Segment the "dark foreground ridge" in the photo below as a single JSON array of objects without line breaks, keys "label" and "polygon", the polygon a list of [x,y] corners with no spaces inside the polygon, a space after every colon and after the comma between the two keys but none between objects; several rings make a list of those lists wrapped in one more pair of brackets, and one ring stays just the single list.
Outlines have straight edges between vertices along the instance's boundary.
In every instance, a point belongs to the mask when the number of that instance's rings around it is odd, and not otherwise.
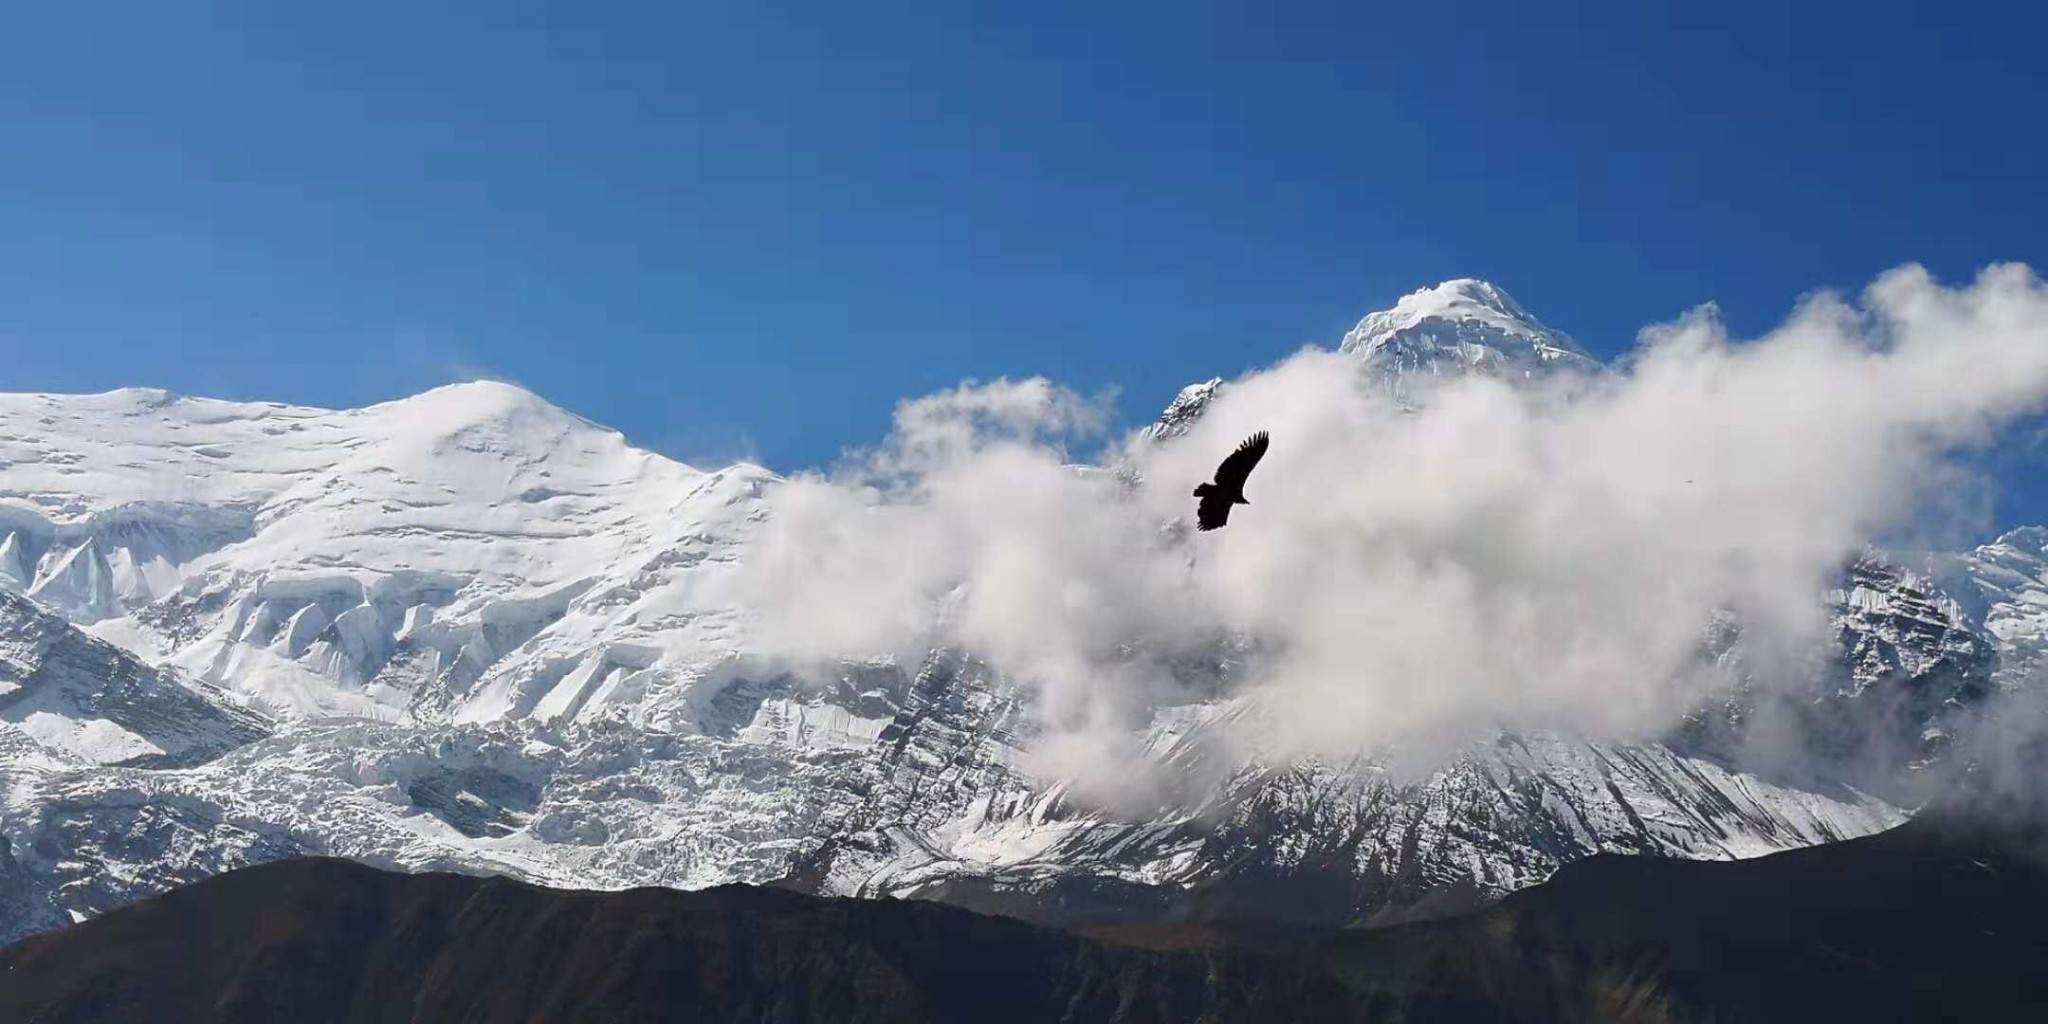
[{"label": "dark foreground ridge", "polygon": [[61,930],[35,935],[0,953],[0,1020],[12,1022],[623,1022],[656,1021],[834,1022],[1263,1021],[1352,1019],[1363,1009],[1349,992],[1305,962],[1213,951],[1167,954],[1108,944],[931,903],[818,898],[769,888],[729,886],[694,893],[654,888],[607,893],[557,891],[497,878],[385,872],[340,859],[306,857],[229,872]]},{"label": "dark foreground ridge", "polygon": [[337,859],[297,859],[232,872],[0,950],[0,1021],[368,1021],[1123,1022],[1393,1020],[1993,1020],[2048,1019],[2048,865],[2037,856],[2038,837],[1922,820],[1878,836],[1730,864],[1601,856],[1566,867],[1549,882],[1467,917],[1367,931],[1147,927],[1090,939],[925,902],[823,899],[767,888],[566,893],[500,879],[388,873]]},{"label": "dark foreground ridge", "polygon": [[1991,1021],[2048,1019],[2048,863],[2041,833],[1923,818],[1878,835],[1730,863],[1603,855],[1567,865],[1546,882],[1469,916],[1350,935],[1330,944],[1322,959],[1358,985],[1396,987],[1443,1019],[1485,1019],[1501,1011],[1521,1020],[1738,1021],[1908,1020]]}]

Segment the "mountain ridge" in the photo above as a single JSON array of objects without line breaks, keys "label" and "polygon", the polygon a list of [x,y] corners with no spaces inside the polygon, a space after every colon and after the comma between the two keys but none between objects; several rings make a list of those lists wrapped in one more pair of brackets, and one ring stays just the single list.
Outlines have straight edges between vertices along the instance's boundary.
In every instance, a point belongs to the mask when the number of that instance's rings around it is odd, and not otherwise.
[{"label": "mountain ridge", "polygon": [[[1897,824],[1912,801],[1830,780],[1767,776],[1736,762],[1750,705],[1716,709],[1696,736],[1623,744],[1507,734],[1468,746],[1440,770],[1396,783],[1367,760],[1231,764],[1225,734],[1244,707],[1205,698],[1157,709],[1135,736],[1143,750],[1207,781],[1141,815],[1112,815],[1019,768],[1036,734],[1030,692],[962,651],[844,663],[821,685],[806,685],[754,649],[735,582],[782,478],[747,463],[704,471],[667,460],[511,386],[484,383],[354,411],[181,399],[154,391],[89,397],[156,423],[72,446],[45,424],[106,424],[44,396],[0,396],[0,546],[31,579],[0,578],[180,684],[215,687],[279,720],[275,731],[178,771],[57,759],[25,734],[0,753],[0,838],[14,854],[0,897],[41,907],[36,922],[95,913],[238,864],[303,854],[337,854],[402,869],[462,868],[599,888],[782,880],[823,893],[930,896],[1063,922],[1190,917],[1252,909],[1328,925],[1457,909],[1539,881],[1560,864],[1600,851],[1728,858],[1853,837]],[[1844,673],[1815,679],[1835,709],[1910,706],[1914,731],[1955,724],[1913,702],[1919,694],[1968,699],[2020,639],[1983,643],[1978,619],[1957,623],[1919,576],[1874,571],[1833,598]],[[1493,313],[1463,321],[1403,313],[1389,321],[1444,330],[1442,373],[1501,371],[1514,359],[1457,355],[1527,312],[1492,288]],[[1984,579],[1983,606],[2014,616],[2043,576],[2015,563]],[[1231,386],[1220,377],[1183,392],[1182,426]],[[1197,693],[1223,693],[1221,661],[1195,668]],[[94,466],[111,473],[98,508],[78,496]],[[1436,311],[1463,309],[1477,286],[1460,284]],[[1509,339],[1533,355],[1535,325]],[[149,491],[197,475],[191,491]]]},{"label": "mountain ridge", "polygon": [[824,899],[753,886],[582,893],[447,873],[391,874],[338,858],[301,858],[241,869],[0,949],[0,1010],[18,1019],[65,1021],[147,1016],[153,1020],[667,1020],[680,1005],[707,1019],[836,1022],[954,1020],[1107,1022],[1281,1020],[1493,1021],[1802,1021],[1820,1018],[2011,1019],[2048,1007],[2048,985],[2034,968],[2048,948],[2034,926],[2048,907],[2048,865],[2039,828],[1938,815],[1862,839],[1731,863],[1597,855],[1477,913],[1391,927],[1336,930],[1233,923],[1097,929],[1083,937],[919,901]]}]

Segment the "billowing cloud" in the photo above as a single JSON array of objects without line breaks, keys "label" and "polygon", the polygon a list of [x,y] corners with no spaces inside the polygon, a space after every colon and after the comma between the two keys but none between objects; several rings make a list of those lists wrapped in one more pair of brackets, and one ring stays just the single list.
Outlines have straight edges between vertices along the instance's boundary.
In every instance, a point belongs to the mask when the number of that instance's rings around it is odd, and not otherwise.
[{"label": "billowing cloud", "polygon": [[[1643,332],[1639,346],[1608,376],[1514,386],[1484,377],[1444,377],[1410,410],[1391,403],[1350,356],[1312,349],[1232,382],[1186,434],[1162,443],[1133,436],[1109,446],[1098,468],[1073,466],[1067,445],[1101,434],[1107,406],[1041,379],[968,386],[901,404],[892,438],[835,474],[798,477],[782,487],[746,580],[765,646],[800,662],[958,645],[1036,690],[1047,731],[1037,768],[1069,775],[1129,773],[1131,727],[1182,692],[1177,666],[1232,636],[1245,640],[1229,685],[1261,710],[1262,741],[1286,753],[1397,751],[1417,766],[1493,729],[1558,730],[1612,740],[1660,732],[1723,680],[1699,655],[1703,628],[1718,611],[1739,614],[1760,657],[1811,649],[1826,627],[1817,596],[1845,558],[1870,539],[1911,519],[1958,478],[1955,454],[2048,400],[2048,289],[2024,266],[1999,266],[1963,287],[1945,287],[1914,266],[1883,275],[1856,300],[1818,294],[1763,338],[1733,340],[1709,308]],[[1191,489],[1241,437],[1263,428],[1274,440],[1228,529],[1205,535],[1172,525],[1192,517]]]}]

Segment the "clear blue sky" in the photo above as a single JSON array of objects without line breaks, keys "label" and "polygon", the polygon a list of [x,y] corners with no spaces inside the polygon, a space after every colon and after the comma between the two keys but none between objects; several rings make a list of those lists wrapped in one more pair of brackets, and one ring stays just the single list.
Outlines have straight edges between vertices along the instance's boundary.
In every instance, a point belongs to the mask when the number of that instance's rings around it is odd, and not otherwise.
[{"label": "clear blue sky", "polygon": [[483,373],[515,380],[643,442],[698,461],[746,453],[784,470],[828,461],[845,444],[878,440],[894,400],[973,377],[1043,373],[1084,390],[1118,386],[1127,419],[1147,418],[1184,382],[1261,365],[1308,341],[1334,341],[1356,316],[1446,276],[1485,276],[1604,355],[1628,344],[1637,326],[1715,299],[1739,329],[1765,326],[1813,286],[1853,287],[1908,259],[1955,279],[1994,259],[2048,263],[2048,92],[2039,4],[1758,4],[1393,4],[907,3],[798,5],[754,2],[663,4],[23,4],[0,15],[0,388],[85,391],[141,383],[197,394],[352,406]]}]

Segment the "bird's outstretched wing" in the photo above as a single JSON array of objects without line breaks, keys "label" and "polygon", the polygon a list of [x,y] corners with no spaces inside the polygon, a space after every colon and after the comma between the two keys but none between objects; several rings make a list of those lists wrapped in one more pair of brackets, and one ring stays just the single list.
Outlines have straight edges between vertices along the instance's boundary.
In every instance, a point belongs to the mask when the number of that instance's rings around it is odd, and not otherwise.
[{"label": "bird's outstretched wing", "polygon": [[1266,452],[1269,442],[1267,431],[1260,431],[1250,436],[1219,465],[1215,477],[1216,484],[1226,492],[1234,494],[1241,493],[1249,474]]},{"label": "bird's outstretched wing", "polygon": [[1197,506],[1197,525],[1199,530],[1206,531],[1217,529],[1226,524],[1232,503],[1229,498],[1214,491],[1203,494]]}]

